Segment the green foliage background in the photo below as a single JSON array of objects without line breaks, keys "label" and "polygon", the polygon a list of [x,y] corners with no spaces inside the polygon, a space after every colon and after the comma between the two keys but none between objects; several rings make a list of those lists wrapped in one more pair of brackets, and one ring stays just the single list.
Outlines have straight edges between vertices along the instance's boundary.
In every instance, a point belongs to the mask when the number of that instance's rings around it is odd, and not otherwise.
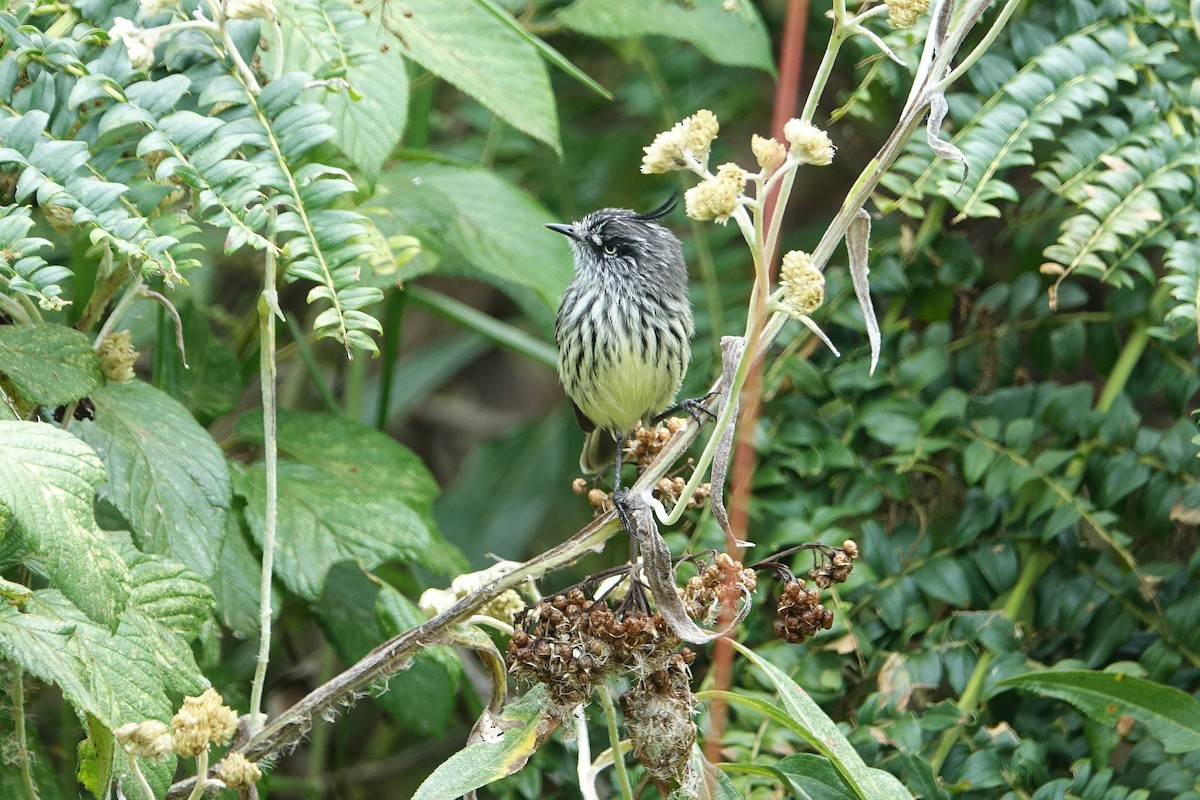
[{"label": "green foliage background", "polygon": [[[553,310],[571,274],[566,244],[540,227],[606,205],[649,208],[683,183],[637,172],[642,146],[685,114],[710,107],[723,122],[714,158],[749,163],[749,134],[768,132],[784,3],[649,0],[348,2],[304,0],[279,4],[279,23],[231,19],[216,38],[196,29],[164,36],[147,72],[105,34],[121,16],[148,27],[188,18],[196,5],[145,12],[134,3],[90,0],[73,4],[11,3],[0,14],[0,563],[3,579],[0,797],[24,797],[30,775],[44,798],[77,796],[77,748],[119,768],[107,730],[146,717],[167,720],[181,697],[211,683],[244,712],[256,648],[264,467],[258,391],[258,296],[265,261],[280,268],[280,525],[269,705],[273,714],[388,637],[422,621],[414,599],[468,567],[534,554],[579,529],[591,511],[569,488],[580,441],[552,375]],[[870,376],[862,320],[844,269],[831,268],[820,321],[844,355],[837,360],[795,325],[767,361],[757,444],[749,536],[764,555],[796,542],[857,540],[865,556],[835,600],[836,628],[800,647],[771,641],[768,587],[741,638],[820,702],[866,759],[924,798],[1200,798],[1200,723],[1164,687],[1200,692],[1196,337],[1200,303],[1200,25],[1193,2],[1026,3],[951,96],[947,132],[971,167],[935,162],[923,140],[912,143],[877,195],[870,276],[885,340],[879,369]],[[473,667],[446,648],[430,648],[376,697],[314,730],[303,759],[283,759],[264,785],[276,797],[410,796],[432,768],[460,749],[481,706]],[[817,120],[840,148],[833,168],[801,175],[785,222],[784,249],[810,249],[905,101],[908,74],[864,41],[842,57]],[[751,273],[733,230],[677,219],[692,269],[698,332],[687,392],[699,393],[716,373],[719,336],[740,331]],[[723,742],[737,791],[748,796],[847,797],[797,732],[736,705]],[[574,752],[552,739],[525,770],[487,790],[504,797],[577,796]],[[106,380],[92,346],[116,313],[143,353],[134,382]],[[1083,696],[1106,671],[1129,675],[1134,699],[1109,718]],[[701,513],[669,537],[676,551],[722,546],[718,526]],[[744,699],[769,699],[778,688],[739,659],[732,689]],[[809,76],[829,29],[818,2],[808,23]],[[901,57],[916,60],[917,31],[880,32]],[[554,579],[565,585],[617,558],[608,554]],[[187,366],[176,346],[176,323],[154,294],[176,306]],[[257,93],[231,52],[265,80]],[[693,668],[698,687],[710,681],[703,652]],[[171,781],[170,763],[149,777],[159,791]],[[86,397],[94,419],[71,419]]]}]

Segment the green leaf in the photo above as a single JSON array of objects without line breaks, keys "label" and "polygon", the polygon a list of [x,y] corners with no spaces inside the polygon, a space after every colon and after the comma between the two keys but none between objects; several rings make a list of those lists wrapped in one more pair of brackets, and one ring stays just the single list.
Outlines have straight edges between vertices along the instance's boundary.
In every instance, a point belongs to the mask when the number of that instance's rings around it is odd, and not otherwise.
[{"label": "green leaf", "polygon": [[234,410],[244,385],[237,357],[227,343],[213,334],[209,319],[194,303],[186,302],[178,308],[187,363],[186,367],[177,346],[174,327],[169,317],[162,315],[155,346],[154,384],[183,404],[201,425],[208,425],[213,420]]},{"label": "green leaf", "polygon": [[[390,559],[413,563],[443,575],[463,567],[462,555],[437,534],[430,511],[437,485],[417,457],[390,437],[357,423],[330,415],[283,411],[278,419],[279,471],[279,520],[275,565],[278,576],[291,591],[312,602],[320,596],[328,570],[339,561],[356,560],[369,570]],[[261,543],[264,523],[265,471],[261,461],[243,470],[235,479],[236,490],[248,500],[246,515],[255,538]],[[234,429],[248,441],[261,441],[261,420],[255,413],[241,417]]]},{"label": "green leaf", "polygon": [[491,729],[499,732],[497,741],[478,742],[469,745],[442,762],[417,790],[412,800],[452,800],[517,771],[527,762],[537,747],[539,726],[545,704],[545,691],[540,685],[507,705],[498,719],[493,719]]},{"label": "green leaf", "polygon": [[[401,47],[379,24],[341,0],[291,0],[287,13],[279,15],[284,44],[282,49],[285,71],[303,71],[321,79],[334,75],[346,82],[344,86],[335,84],[314,98],[331,113],[331,122],[337,131],[332,142],[372,180],[377,177],[385,161],[401,140],[405,127],[408,103],[408,83]],[[266,65],[270,69],[279,56],[277,48],[263,54]]]},{"label": "green leaf", "polygon": [[886,773],[868,767],[834,722],[825,714],[808,693],[777,667],[761,657],[752,650],[737,642],[732,642],[735,649],[762,671],[774,686],[785,709],[807,741],[818,753],[831,761],[847,785],[863,800],[912,800],[912,795]]},{"label": "green leaf", "polygon": [[1200,701],[1176,688],[1122,673],[1081,670],[1045,670],[1011,677],[999,682],[997,688],[1015,688],[1067,701],[1098,722],[1110,726],[1115,725],[1122,716],[1130,716],[1145,724],[1148,730],[1161,741],[1168,753],[1186,753],[1200,750]]},{"label": "green leaf", "polygon": [[399,39],[404,55],[474,98],[514,127],[549,145],[556,153],[561,154],[557,113],[547,70],[536,49],[515,31],[473,0],[406,0],[404,4],[386,3],[377,9],[383,27]]},{"label": "green leaf", "polygon": [[564,238],[543,229],[555,217],[528,193],[487,170],[423,159],[407,161],[390,170],[379,182],[381,194],[374,201],[381,207],[374,219],[386,236],[413,233],[413,227],[426,227],[427,235],[421,235],[423,243],[444,242],[443,268],[456,266],[454,256],[483,275],[533,288],[552,313],[557,307],[558,300],[572,276],[572,257]]},{"label": "green leaf", "polygon": [[668,0],[578,0],[571,5],[557,12],[558,19],[567,27],[589,35],[606,38],[625,38],[658,35],[686,40],[715,62],[728,65],[753,67],[775,75],[769,35],[752,2],[740,3],[737,11],[727,12],[722,7],[722,0],[695,0],[686,4]]},{"label": "green leaf", "polygon": [[[226,530],[222,538],[217,574],[221,577],[212,583],[218,616],[225,626],[246,639],[256,642],[259,634],[259,599],[261,568],[259,556],[253,551],[248,531],[241,513],[232,513],[227,516]],[[272,608],[277,616],[280,607],[281,590],[272,585]]]},{"label": "green leaf", "polygon": [[[352,663],[390,637],[425,621],[426,617],[398,592],[349,562],[342,562],[331,569],[321,599],[312,607],[343,658]],[[424,647],[407,668],[387,678],[387,692],[377,693],[378,703],[409,729],[423,736],[439,738],[444,735],[459,699],[457,679],[461,669],[453,650],[445,646]],[[415,696],[423,699],[418,705],[411,701]]]},{"label": "green leaf", "polygon": [[104,383],[104,377],[90,341],[85,334],[62,325],[50,324],[0,325],[0,372],[6,373],[14,386],[28,400],[39,405],[56,406],[82,399]]},{"label": "green leaf", "polygon": [[79,711],[91,714],[111,730],[124,723],[152,718],[167,721],[174,708],[170,695],[201,692],[206,683],[194,661],[189,642],[211,611],[212,596],[207,587],[178,564],[153,556],[135,555],[131,568],[131,594],[129,606],[115,633],[90,621],[56,589],[36,590],[21,612],[10,606],[0,607],[0,653],[40,679],[59,686],[67,700]]},{"label": "green leaf", "polygon": [[115,749],[115,740],[111,731],[93,715],[85,714],[88,736],[79,743],[77,750],[77,763],[76,776],[79,783],[96,797],[107,797],[113,771],[113,757]]},{"label": "green leaf", "polygon": [[81,423],[77,429],[79,436],[98,451],[108,472],[108,483],[101,487],[101,495],[112,502],[130,524],[141,550],[166,555],[187,565],[201,577],[210,577],[215,571],[231,496],[228,468],[219,447],[183,406],[162,391],[137,380],[108,385],[91,396],[96,408],[94,420]]},{"label": "green leaf", "polygon": [[799,800],[852,800],[856,797],[848,788],[830,761],[824,757],[805,753],[785,757],[776,763],[775,768],[788,780],[793,796]]},{"label": "green leaf", "polygon": [[925,593],[937,599],[962,609],[969,605],[971,595],[970,588],[970,579],[964,565],[949,555],[931,557],[914,574],[918,587]]},{"label": "green leaf", "polygon": [[94,451],[74,436],[55,427],[41,423],[0,421],[0,503],[9,508],[23,561],[44,576],[92,621],[109,628],[115,628],[127,604],[129,571],[94,520],[93,507],[96,487],[105,480],[103,465]]}]

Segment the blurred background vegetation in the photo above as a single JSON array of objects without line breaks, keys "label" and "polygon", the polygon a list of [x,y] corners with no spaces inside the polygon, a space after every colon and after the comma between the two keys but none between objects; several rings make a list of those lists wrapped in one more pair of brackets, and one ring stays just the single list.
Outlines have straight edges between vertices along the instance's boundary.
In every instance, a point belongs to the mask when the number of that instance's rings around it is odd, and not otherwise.
[{"label": "blurred background vegetation", "polygon": [[[750,436],[757,447],[747,535],[763,555],[799,542],[858,540],[864,557],[834,601],[836,627],[802,646],[772,642],[767,588],[742,637],[813,693],[868,759],[926,798],[1200,798],[1200,753],[1170,754],[1138,723],[1102,726],[1060,701],[997,688],[998,681],[1036,664],[1130,671],[1196,694],[1200,689],[1199,484],[1194,412],[1200,380],[1196,322],[1200,255],[1200,18],[1186,0],[1023,3],[986,56],[954,87],[945,133],[965,153],[970,169],[934,163],[923,141],[912,145],[875,200],[870,277],[884,337],[879,369],[871,376],[863,324],[840,253],[828,273],[827,304],[814,315],[843,353],[838,359],[793,325],[765,363],[762,416]],[[553,311],[571,264],[565,243],[540,223],[572,220],[600,206],[651,208],[685,184],[637,171],[644,145],[683,116],[708,107],[722,120],[713,160],[751,164],[750,134],[769,135],[785,1],[658,0],[649,4],[512,0],[503,4],[523,27],[611,92],[609,100],[562,69],[548,69],[554,108],[519,95],[504,114],[432,74],[393,37],[383,51],[408,77],[390,88],[383,145],[368,153],[346,138],[319,151],[321,159],[352,169],[359,191],[355,204],[390,241],[400,268],[362,277],[382,289],[380,357],[347,359],[340,343],[312,337],[304,284],[284,289],[279,380],[281,407],[334,414],[382,430],[416,452],[440,487],[432,515],[449,547],[417,568],[391,560],[368,573],[349,560],[332,567],[316,597],[282,586],[268,698],[272,714],[419,617],[412,603],[423,588],[445,585],[457,566],[526,557],[566,538],[592,517],[587,501],[571,492],[581,438],[553,373]],[[473,660],[437,648],[344,718],[314,728],[311,742],[268,777],[270,797],[408,797],[431,768],[460,748],[488,690]],[[169,317],[154,304],[139,305],[131,318],[143,376],[184,403],[236,461],[256,458],[253,427],[234,420],[257,404],[257,253],[220,254],[224,231],[206,228],[204,265],[176,292],[192,369],[181,371]],[[810,249],[894,121],[908,91],[907,72],[858,39],[843,52],[816,119],[839,148],[832,168],[801,173],[784,221],[783,249]],[[697,224],[678,214],[668,222],[682,237],[692,274],[697,333],[685,396],[700,395],[719,371],[718,338],[742,332],[751,268],[735,228]],[[239,709],[253,668],[254,598],[246,579],[217,597],[219,622],[200,638],[199,666]],[[802,743],[747,711],[731,711],[722,758],[777,766],[777,780],[740,778],[749,797],[808,796],[788,767]],[[486,790],[496,797],[577,797],[572,749],[552,739],[522,772]],[[50,765],[75,751],[70,713],[48,694],[35,707]],[[724,546],[709,512],[696,512],[667,537],[674,551]],[[303,15],[326,2],[281,3],[288,66],[304,66]],[[83,239],[38,226],[73,268],[80,298],[93,280]],[[810,4],[802,76],[811,76],[830,32],[822,3]],[[547,593],[620,558],[618,547],[546,582]],[[915,62],[926,19],[913,31],[880,32],[901,57]],[[239,515],[229,539],[243,567],[258,551]],[[770,688],[738,667],[733,690],[754,696]],[[704,652],[692,667],[697,687],[711,684]],[[74,797],[69,767],[49,784]],[[100,24],[123,6],[84,7]],[[385,18],[400,6],[353,7]],[[235,475],[243,507],[255,494]]]}]

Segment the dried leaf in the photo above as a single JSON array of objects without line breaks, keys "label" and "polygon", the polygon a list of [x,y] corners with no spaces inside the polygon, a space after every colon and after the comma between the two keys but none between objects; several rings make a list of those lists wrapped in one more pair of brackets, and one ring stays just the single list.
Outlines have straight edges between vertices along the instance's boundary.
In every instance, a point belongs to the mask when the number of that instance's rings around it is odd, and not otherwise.
[{"label": "dried leaf", "polygon": [[846,231],[846,242],[850,272],[854,289],[862,310],[871,348],[870,374],[873,374],[878,362],[881,346],[881,334],[870,297],[868,275],[868,257],[870,230],[870,216],[865,210],[860,209]]}]

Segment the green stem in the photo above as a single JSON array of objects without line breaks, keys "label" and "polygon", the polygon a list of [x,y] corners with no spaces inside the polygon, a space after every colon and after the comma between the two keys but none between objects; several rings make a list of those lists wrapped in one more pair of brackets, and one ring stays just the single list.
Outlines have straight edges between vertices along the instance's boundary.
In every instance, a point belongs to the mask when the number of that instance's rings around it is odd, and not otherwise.
[{"label": "green stem", "polygon": [[201,800],[207,788],[207,778],[209,755],[207,747],[196,756],[197,777],[196,782],[192,791],[188,796],[188,800]]},{"label": "green stem", "polygon": [[399,352],[401,327],[406,303],[406,293],[394,288],[386,298],[384,318],[384,330],[381,345],[381,363],[379,380],[378,404],[375,427],[383,432],[387,426],[394,374]]},{"label": "green stem", "polygon": [[[1136,321],[1132,330],[1106,380],[1096,404],[1096,410],[1102,414],[1107,413],[1126,387],[1133,371],[1150,341],[1151,320],[1147,316],[1143,316]],[[1077,477],[1084,472],[1088,459],[1100,442],[1094,438],[1082,443],[1066,470],[1068,477]],[[1169,295],[1170,287],[1165,283],[1159,285],[1147,305],[1148,312],[1161,319],[1157,309]]]},{"label": "green stem", "polygon": [[496,319],[448,296],[414,285],[409,285],[404,291],[410,301],[480,334],[499,345],[555,370],[557,365],[557,351],[550,344],[511,325]]},{"label": "green stem", "polygon": [[[289,317],[286,321],[293,338],[297,351],[312,381],[329,412],[336,415],[340,414],[340,410],[327,381],[321,372],[304,332],[294,317]],[[285,391],[285,405],[288,399]]]},{"label": "green stem", "polygon": [[12,696],[11,711],[15,730],[17,747],[15,754],[27,800],[37,800],[40,796],[32,775],[32,759],[28,749],[27,735],[25,721],[25,699],[23,675],[23,671],[20,667],[12,666],[13,678],[11,685]]},{"label": "green stem", "polygon": [[156,797],[145,776],[141,769],[136,756],[129,752],[128,756],[131,770],[146,800],[156,800]]},{"label": "green stem", "polygon": [[1023,0],[1008,0],[1000,11],[989,30],[972,50],[939,84],[944,90],[956,81],[990,48],[1022,1]]},{"label": "green stem", "polygon": [[[1037,578],[1054,559],[1047,553],[1023,547],[1024,565],[1016,583],[1000,610],[1004,619],[1014,623]],[[963,715],[970,715],[974,713],[993,659],[993,652],[984,650],[956,705]],[[931,762],[933,774],[938,774],[957,740],[961,726],[954,726],[943,733]]]},{"label": "green stem", "polygon": [[[283,315],[279,311],[277,285],[277,263],[273,248],[266,251],[264,263],[264,288],[258,303],[260,323],[260,378],[263,413],[265,481],[265,504],[259,596],[260,603],[259,626],[259,645],[254,676],[250,693],[249,732],[254,735],[261,727],[260,715],[267,668],[270,654],[272,618],[271,595],[278,503],[277,466],[276,349],[275,314]],[[204,771],[200,771],[197,788],[203,783]]]},{"label": "green stem", "polygon": [[1116,399],[1124,390],[1132,373],[1150,340],[1150,325],[1148,319],[1142,318],[1135,325],[1108,377],[1096,404],[1096,410],[1103,414],[1109,411]]},{"label": "green stem", "polygon": [[595,693],[599,700],[605,716],[616,777],[616,782],[620,789],[623,800],[635,800],[632,787],[624,760],[615,706],[611,697],[607,684],[603,683],[597,689]]},{"label": "green stem", "polygon": [[837,6],[842,10],[843,15],[840,19],[835,13],[834,26],[827,46],[821,62],[815,74],[804,106],[799,119],[804,122],[811,122],[814,116],[825,87],[832,72],[833,66],[842,44],[846,40],[844,13],[844,4],[838,2]]}]

